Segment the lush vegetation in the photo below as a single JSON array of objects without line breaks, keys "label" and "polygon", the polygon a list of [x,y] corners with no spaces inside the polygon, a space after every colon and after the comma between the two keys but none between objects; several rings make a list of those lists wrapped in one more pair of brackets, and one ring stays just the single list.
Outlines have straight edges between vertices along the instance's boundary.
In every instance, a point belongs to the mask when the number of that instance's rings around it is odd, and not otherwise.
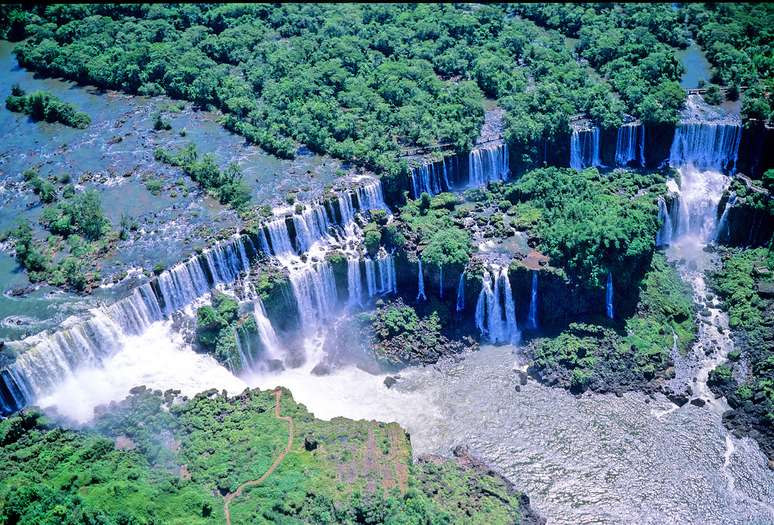
[{"label": "lush vegetation", "polygon": [[229,204],[237,209],[244,209],[251,199],[251,191],[248,185],[244,182],[241,170],[236,163],[231,163],[222,172],[218,167],[212,154],[205,154],[200,159],[195,145],[192,143],[175,154],[161,148],[157,149],[154,154],[156,160],[171,165],[181,167],[184,172],[204,189],[214,195],[223,204]]},{"label": "lush vegetation", "polygon": [[433,311],[423,317],[419,316],[413,307],[405,304],[399,299],[379,306],[372,314],[363,315],[372,334],[372,346],[376,357],[390,364],[411,364],[434,363],[442,356],[463,352],[466,347],[461,341],[452,341],[442,334],[442,324],[438,313]]},{"label": "lush vegetation", "polygon": [[622,331],[618,332],[611,326],[574,323],[556,337],[538,339],[530,344],[531,359],[530,372],[548,384],[561,386],[579,392],[589,389],[599,391],[639,389],[653,389],[654,379],[667,377],[672,363],[672,351],[687,352],[695,338],[694,307],[690,290],[660,253],[656,254],[649,270],[640,286],[636,315],[627,319]]},{"label": "lush vegetation", "polygon": [[[686,42],[674,11],[668,5],[594,6],[578,14],[569,5],[556,17],[541,16],[540,7],[489,5],[284,5],[246,6],[43,6],[20,12],[9,8],[0,20],[5,31],[15,37],[30,36],[15,51],[22,65],[45,73],[139,94],[165,93],[203,106],[216,106],[225,113],[224,125],[279,156],[292,157],[299,143],[393,176],[406,171],[398,156],[406,147],[443,145],[459,152],[470,148],[483,122],[483,96],[496,99],[506,111],[506,136],[520,150],[520,160],[537,162],[541,141],[566,137],[571,116],[582,113],[606,128],[619,126],[624,109],[650,122],[672,122],[685,96],[674,82],[681,73],[672,48]],[[562,27],[567,17],[589,20],[569,33],[581,37],[578,53],[603,72],[607,80],[576,59],[564,36],[514,15],[520,12],[550,27]]]},{"label": "lush vegetation", "polygon": [[[59,428],[33,410],[0,421],[0,522],[48,524],[196,524],[224,522],[223,495],[233,491],[243,482],[260,477],[287,442],[289,423],[274,417],[274,395],[270,392],[249,391],[230,399],[211,390],[184,402],[173,392],[152,392],[140,387],[126,400],[104,412],[95,422],[95,430],[73,431]],[[338,419],[328,422],[317,420],[284,391],[281,402],[281,415],[293,417],[295,434],[290,451],[264,484],[247,490],[230,504],[233,523],[464,523],[494,524],[519,523],[521,512],[519,494],[499,478],[469,467],[438,460],[412,464],[408,436],[395,424]]]},{"label": "lush vegetation", "polygon": [[196,314],[196,337],[198,345],[201,350],[211,354],[219,361],[234,371],[239,371],[249,366],[248,358],[241,350],[241,338],[251,333],[256,333],[255,320],[250,316],[240,316],[238,302],[233,298],[216,290],[212,295],[211,305],[206,305],[199,308]]},{"label": "lush vegetation", "polygon": [[450,193],[444,193],[431,197],[427,193],[423,193],[418,200],[407,200],[407,204],[400,209],[397,223],[386,227],[385,239],[389,247],[414,248],[424,265],[436,267],[455,267],[460,269],[466,265],[472,252],[470,233],[465,230],[461,222],[464,212],[456,207],[463,202],[458,196]]},{"label": "lush vegetation", "polygon": [[[727,309],[736,349],[729,355],[729,362],[716,368],[710,373],[709,384],[725,396],[733,409],[724,418],[731,426],[757,438],[770,459],[774,454],[774,359],[774,254],[767,248],[751,249],[728,249],[722,252],[723,267],[713,274],[710,283]],[[748,372],[743,375],[739,374],[742,369]]]},{"label": "lush vegetation", "polygon": [[86,113],[78,112],[72,104],[64,102],[52,94],[40,91],[28,95],[17,85],[13,85],[11,94],[6,99],[6,108],[12,111],[28,114],[35,121],[44,120],[48,122],[58,122],[74,128],[86,128],[92,120]]},{"label": "lush vegetation", "polygon": [[[517,12],[547,27],[561,31],[567,36],[577,40],[575,53],[590,64],[611,83],[624,102],[627,111],[648,124],[676,123],[686,95],[678,84],[684,69],[675,54],[676,48],[687,46],[687,31],[680,19],[680,12],[667,3],[614,4],[610,3],[582,4],[525,4],[515,5]],[[610,127],[608,123],[591,114],[592,118],[604,127]]]},{"label": "lush vegetation", "polygon": [[774,116],[774,98],[771,93],[774,88],[774,54],[771,43],[774,24],[774,7],[769,3],[688,3],[683,7],[689,26],[713,67],[713,80],[729,88],[728,96],[736,99],[742,86],[747,87],[742,100],[743,118],[772,123]]},{"label": "lush vegetation", "polygon": [[547,168],[528,172],[517,182],[503,187],[502,197],[516,206],[516,214],[532,222],[522,221],[539,240],[539,249],[551,258],[552,264],[563,267],[570,278],[590,286],[603,286],[609,270],[619,281],[637,284],[648,267],[655,248],[655,235],[659,225],[654,201],[665,179],[660,174],[640,174],[618,170],[603,176],[592,168],[579,173],[569,169]]},{"label": "lush vegetation", "polygon": [[[6,235],[13,240],[17,263],[27,270],[31,282],[45,281],[55,286],[65,286],[81,292],[99,281],[100,275],[97,269],[98,255],[107,253],[117,236],[103,212],[99,195],[95,190],[89,190],[75,194],[71,186],[65,186],[61,201],[53,184],[49,180],[42,181],[34,171],[27,171],[24,176],[33,188],[42,188],[40,194],[43,201],[52,203],[44,208],[39,218],[41,225],[52,234],[44,241],[37,239],[34,230],[27,219],[22,219]],[[49,190],[53,196],[49,199],[44,197]],[[50,190],[44,189],[50,185]]]}]

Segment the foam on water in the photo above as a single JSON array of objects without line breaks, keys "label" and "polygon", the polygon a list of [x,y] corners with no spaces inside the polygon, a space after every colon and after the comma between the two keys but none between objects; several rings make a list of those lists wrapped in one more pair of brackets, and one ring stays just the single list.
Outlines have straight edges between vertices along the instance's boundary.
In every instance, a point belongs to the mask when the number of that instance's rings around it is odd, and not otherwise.
[{"label": "foam on water", "polygon": [[209,388],[225,389],[232,394],[240,393],[247,385],[217,363],[212,357],[194,352],[171,327],[171,322],[161,321],[154,324],[141,335],[125,337],[122,350],[104,360],[101,366],[81,367],[48,394],[38,400],[37,404],[46,409],[54,409],[59,413],[81,423],[92,419],[95,406],[124,399],[132,387],[142,385],[159,390],[178,389],[185,395],[190,396]]}]

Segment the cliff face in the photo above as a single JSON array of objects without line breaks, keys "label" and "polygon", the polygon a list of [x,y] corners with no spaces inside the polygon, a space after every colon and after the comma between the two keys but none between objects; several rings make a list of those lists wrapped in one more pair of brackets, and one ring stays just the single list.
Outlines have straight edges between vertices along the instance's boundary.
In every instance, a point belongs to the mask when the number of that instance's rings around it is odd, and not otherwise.
[{"label": "cliff face", "polygon": [[729,246],[764,246],[768,244],[774,234],[774,200],[767,189],[763,188],[760,183],[744,175],[737,175],[723,195],[719,204],[717,213],[718,221],[717,242]]},{"label": "cliff face", "polygon": [[763,125],[749,123],[742,133],[737,164],[737,171],[748,175],[754,179],[760,179],[765,171],[774,165],[774,128],[767,127]]}]

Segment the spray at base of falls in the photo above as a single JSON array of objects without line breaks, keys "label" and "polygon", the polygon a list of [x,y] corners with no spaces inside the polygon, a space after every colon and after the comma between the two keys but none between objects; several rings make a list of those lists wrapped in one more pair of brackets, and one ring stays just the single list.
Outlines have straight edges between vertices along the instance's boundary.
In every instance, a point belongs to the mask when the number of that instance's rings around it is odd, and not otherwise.
[{"label": "spray at base of falls", "polygon": [[579,170],[589,167],[602,167],[600,155],[600,131],[598,127],[593,127],[590,129],[577,129],[573,128],[571,135],[570,150],[570,167]]},{"label": "spray at base of falls", "polygon": [[517,344],[521,338],[521,334],[516,322],[515,305],[508,276],[507,267],[491,266],[492,273],[485,269],[482,281],[483,285],[477,303],[475,317],[476,327],[480,330],[482,337],[493,343],[506,343]]},{"label": "spray at base of falls", "polygon": [[191,396],[209,388],[225,389],[232,394],[237,394],[245,388],[246,384],[221,366],[210,356],[194,352],[172,328],[170,321],[159,321],[150,326],[143,334],[125,337],[121,350],[94,366],[82,366],[58,384],[48,393],[37,400],[37,404],[46,409],[55,408],[57,412],[78,422],[85,422],[93,418],[93,409],[99,405],[121,400],[128,395],[131,388],[140,385],[159,390],[178,389],[185,395]]}]

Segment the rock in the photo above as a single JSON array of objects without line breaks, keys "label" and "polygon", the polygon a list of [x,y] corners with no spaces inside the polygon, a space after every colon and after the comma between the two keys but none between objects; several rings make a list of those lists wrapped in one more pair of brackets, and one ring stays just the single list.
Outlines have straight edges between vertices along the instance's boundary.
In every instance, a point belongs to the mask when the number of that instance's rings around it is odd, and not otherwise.
[{"label": "rock", "polygon": [[528,375],[525,371],[518,370],[515,372],[518,379],[520,385],[523,386],[527,384],[528,379]]},{"label": "rock", "polygon": [[706,403],[705,399],[699,398],[695,398],[690,401],[690,404],[699,407],[703,407]]},{"label": "rock", "polygon": [[317,449],[318,444],[317,440],[310,436],[306,436],[304,439],[304,447],[306,451],[313,451]]},{"label": "rock", "polygon": [[384,383],[387,388],[391,388],[393,385],[397,383],[397,379],[392,376],[388,376],[384,379]]},{"label": "rock", "polygon": [[683,393],[677,393],[668,389],[663,392],[669,400],[675,404],[681,407],[685,405],[688,401],[688,396]]},{"label": "rock", "polygon": [[514,388],[516,392],[520,392],[521,390],[521,386],[516,384]]},{"label": "rock", "polygon": [[329,366],[324,363],[320,363],[314,367],[311,372],[314,375],[318,376],[322,376],[330,374],[331,371]]}]

